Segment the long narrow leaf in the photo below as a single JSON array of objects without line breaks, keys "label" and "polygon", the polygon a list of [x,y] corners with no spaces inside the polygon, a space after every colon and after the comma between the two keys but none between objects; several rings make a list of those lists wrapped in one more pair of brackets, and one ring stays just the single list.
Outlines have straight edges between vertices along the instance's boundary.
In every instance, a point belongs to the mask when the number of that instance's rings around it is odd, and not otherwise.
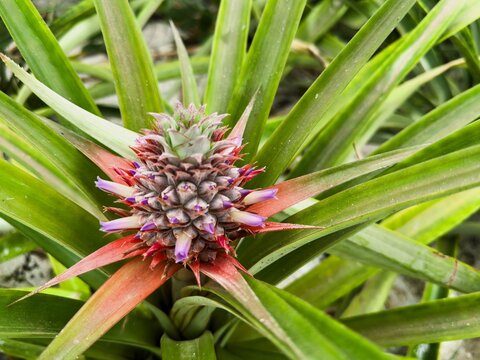
[{"label": "long narrow leaf", "polygon": [[317,172],[280,183],[271,187],[278,190],[276,199],[267,200],[249,207],[249,210],[264,216],[268,217],[281,211],[307,198],[315,196],[324,191],[351,180],[384,168],[386,168],[415,152],[420,148],[412,148],[405,151],[398,151],[392,152],[383,157],[371,157],[364,160]]},{"label": "long narrow leaf", "polygon": [[193,104],[199,107],[200,103],[197,86],[192,66],[189,59],[188,53],[184,45],[180,35],[178,31],[172,21],[171,27],[174,38],[175,43],[180,64],[181,75],[182,81],[182,99],[184,104],[187,105]]},{"label": "long narrow leaf", "polygon": [[64,359],[74,359],[90,347],[93,343],[118,322],[138,304],[159,287],[177,270],[177,266],[170,267],[166,274],[164,265],[159,265],[153,270],[149,269],[150,263],[138,258],[127,263],[112,276],[85,304],[75,315],[63,329],[61,333],[53,340],[39,358],[45,360],[57,357]]},{"label": "long narrow leaf", "polygon": [[[315,205],[287,219],[288,223],[301,223],[318,226],[324,226],[323,230],[305,230],[280,234],[274,236],[264,235],[261,241],[250,240],[238,250],[242,265],[253,266],[250,271],[257,272],[280,257],[313,240],[342,229],[369,221],[375,221],[403,208],[429,200],[480,185],[480,178],[476,172],[475,168],[480,166],[475,159],[480,151],[480,146],[474,146],[466,149],[406,168],[397,172],[377,178],[338,193],[319,202]],[[332,244],[324,243],[325,248]]]},{"label": "long narrow leaf", "polygon": [[211,332],[206,332],[201,336],[193,340],[181,341],[177,341],[170,339],[167,335],[163,335],[161,341],[162,359],[169,360],[216,360],[215,350],[213,338]]},{"label": "long narrow leaf", "polygon": [[114,151],[123,156],[128,158],[133,156],[133,151],[129,148],[134,142],[138,135],[136,133],[116,125],[95,115],[72,103],[56,93],[29,74],[5,55],[0,55],[1,59],[5,62],[12,72],[41,99],[66,119],[83,131]]},{"label": "long narrow leaf", "polygon": [[298,27],[299,22],[307,0],[285,0],[281,2],[269,0],[264,10],[256,33],[245,60],[234,90],[233,96],[228,107],[229,113],[231,114],[230,125],[234,124],[239,118],[243,110],[255,95],[256,99],[252,112],[252,119],[247,125],[244,138],[246,159],[250,159],[255,154],[258,147],[265,122],[269,114],[278,85],[289,53],[290,47]]},{"label": "long narrow leaf", "polygon": [[314,128],[319,127],[318,121],[335,99],[379,47],[395,26],[414,4],[414,0],[399,1],[393,0],[388,0],[363,27],[314,83],[296,105],[263,147],[255,159],[262,166],[268,166],[268,172],[257,177],[252,186],[259,186],[272,185],[291,162],[304,142],[308,137]]},{"label": "long narrow leaf", "polygon": [[[36,241],[57,259],[61,259],[65,266],[70,266],[85,256],[99,248],[105,243],[99,230],[98,220],[86,211],[57,192],[47,184],[26,173],[12,165],[2,160],[0,164],[0,209],[0,215],[10,222],[21,231],[26,233],[21,226],[28,228],[39,234],[38,236],[28,236]],[[104,274],[97,272],[95,276],[96,281],[89,281],[89,283],[98,285],[105,278]],[[79,237],[83,241],[78,241]]]},{"label": "long narrow leaf", "polygon": [[94,0],[95,5],[99,18],[113,73],[123,121],[127,128],[138,131],[144,128],[149,128],[152,120],[147,113],[163,111],[163,106],[153,68],[152,61],[133,12],[127,0]]},{"label": "long narrow leaf", "polygon": [[378,153],[389,150],[411,145],[436,141],[476,119],[480,113],[480,84],[458,95],[435,109],[399,133],[383,144],[375,151]]},{"label": "long narrow leaf", "polygon": [[[10,306],[15,300],[25,295],[25,291],[10,289],[0,289],[0,337],[21,339],[42,338],[50,339],[56,336],[69,320],[83,305],[82,301],[51,295],[41,294]],[[155,343],[155,327],[149,319],[136,313],[130,315],[125,323],[115,327],[102,338],[102,342],[113,343],[118,346],[122,344],[143,348],[150,348]]]},{"label": "long narrow leaf", "polygon": [[207,112],[212,112],[225,113],[232,94],[237,76],[241,69],[242,63],[245,56],[252,0],[236,1],[226,0],[222,0],[220,4],[216,25],[208,74],[208,81],[204,101],[207,106]]},{"label": "long narrow leaf", "polygon": [[345,257],[361,262],[369,266],[374,266],[415,277],[466,293],[480,291],[480,273],[466,264],[453,258],[441,254],[437,251],[427,246],[418,243],[406,237],[378,226],[372,226],[333,247],[330,251],[338,256]]},{"label": "long narrow leaf", "polygon": [[480,336],[480,321],[478,309],[480,294],[471,294],[448,299],[444,299],[385,311],[371,314],[344,319],[343,323],[349,327],[375,342],[384,346],[398,346],[447,341],[461,339],[471,338]]},{"label": "long narrow leaf", "polygon": [[309,150],[309,160],[314,163],[316,170],[336,165],[344,162],[353,156],[353,143],[357,146],[363,146],[373,132],[378,128],[381,117],[374,117],[375,112],[386,99],[388,95],[435,43],[455,16],[461,6],[456,0],[446,0],[439,3],[427,16],[405,39],[400,45],[369,79],[357,96],[323,129]]},{"label": "long narrow leaf", "polygon": [[[30,143],[40,154],[52,164],[55,169],[63,174],[63,178],[66,179],[64,186],[69,187],[67,195],[71,198],[77,199],[79,190],[83,201],[80,203],[96,216],[100,218],[104,218],[101,206],[108,203],[107,197],[97,191],[92,185],[98,175],[98,168],[91,163],[82,155],[77,152],[75,148],[33,114],[15,102],[8,96],[0,92],[0,123],[4,123],[27,140],[36,139]],[[72,192],[78,194],[72,196]]]},{"label": "long narrow leaf", "polygon": [[51,31],[45,23],[36,9],[31,0],[21,0],[17,1],[0,1],[0,15],[7,26],[12,36],[30,68],[37,78],[53,90],[77,105],[94,114],[99,114],[99,111],[79,77],[75,72]]}]

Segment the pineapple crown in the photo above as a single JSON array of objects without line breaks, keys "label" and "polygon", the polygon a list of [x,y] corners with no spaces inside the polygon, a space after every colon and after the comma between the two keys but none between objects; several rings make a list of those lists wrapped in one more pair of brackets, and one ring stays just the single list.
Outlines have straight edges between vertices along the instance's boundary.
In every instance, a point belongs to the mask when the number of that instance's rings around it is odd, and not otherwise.
[{"label": "pineapple crown", "polygon": [[235,135],[225,136],[227,128],[222,126],[222,121],[227,115],[205,114],[205,106],[198,108],[191,104],[187,109],[178,103],[172,116],[165,114],[151,114],[157,120],[152,130],[145,131],[145,135],[138,138],[134,150],[139,160],[132,162],[131,169],[115,169],[122,178],[125,184],[98,179],[96,186],[118,197],[127,208],[107,208],[122,217],[118,219],[101,223],[104,232],[115,232],[134,231],[134,238],[138,243],[132,251],[142,250],[144,255],[153,257],[152,266],[166,259],[178,263],[188,264],[214,261],[218,253],[235,254],[231,241],[265,226],[265,217],[245,210],[250,205],[274,198],[277,190],[271,189],[253,191],[242,187],[263,169],[256,169],[251,165],[235,166],[235,162],[241,158],[241,136]]},{"label": "pineapple crown", "polygon": [[175,156],[181,160],[196,155],[208,155],[215,151],[215,140],[224,135],[226,128],[219,126],[227,115],[218,115],[215,113],[208,116],[205,113],[205,105],[197,109],[192,103],[188,108],[184,108],[181,103],[177,103],[173,116],[166,114],[150,113],[156,120],[156,124],[154,130],[150,133],[161,137],[163,140],[157,138],[158,141],[162,143],[165,152]]}]

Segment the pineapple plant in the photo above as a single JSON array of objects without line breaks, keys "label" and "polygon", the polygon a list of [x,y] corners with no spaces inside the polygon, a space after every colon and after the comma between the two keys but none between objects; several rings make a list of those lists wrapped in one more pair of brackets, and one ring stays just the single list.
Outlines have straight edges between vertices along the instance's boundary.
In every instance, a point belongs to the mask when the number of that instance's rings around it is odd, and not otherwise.
[{"label": "pineapple plant", "polygon": [[[179,359],[289,358],[294,359],[375,359],[440,357],[444,341],[478,337],[479,273],[456,254],[457,240],[477,226],[474,215],[480,207],[479,125],[478,0],[402,1],[220,1],[215,26],[198,33],[209,13],[188,33],[171,30],[176,55],[150,52],[141,31],[152,16],[177,22],[179,12],[193,4],[156,0],[83,0],[55,19],[41,15],[32,0],[0,1],[3,71],[0,86],[0,204],[1,225],[11,232],[0,239],[0,260],[35,248],[48,255],[54,274],[51,280],[32,288],[0,289],[0,351],[17,358],[36,359]],[[417,279],[425,288],[419,303],[385,310],[399,275]],[[202,13],[217,12],[217,3],[201,2]],[[90,64],[89,52],[105,56],[102,64]],[[169,90],[156,86],[166,80],[175,82]],[[181,38],[192,33],[186,47]],[[114,103],[101,100],[115,94]]]}]

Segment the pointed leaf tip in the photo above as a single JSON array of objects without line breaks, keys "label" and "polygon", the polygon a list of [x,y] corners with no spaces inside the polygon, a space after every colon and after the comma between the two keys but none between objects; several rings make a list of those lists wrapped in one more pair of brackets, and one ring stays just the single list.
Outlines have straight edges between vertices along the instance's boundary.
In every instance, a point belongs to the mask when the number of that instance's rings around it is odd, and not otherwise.
[{"label": "pointed leaf tip", "polygon": [[278,231],[294,230],[309,229],[321,229],[325,228],[321,226],[316,226],[300,224],[283,223],[273,222],[266,222],[265,221],[264,226],[258,228],[250,229],[255,233],[262,233]]},{"label": "pointed leaf tip", "polygon": [[228,136],[227,139],[230,140],[238,139],[239,143],[238,146],[242,144],[243,139],[243,135],[250,116],[252,110],[255,103],[256,95],[257,97],[258,90],[257,90],[250,101],[237,123]]},{"label": "pointed leaf tip", "polygon": [[132,246],[137,245],[131,240],[135,239],[133,235],[129,235],[106,245],[84,258],[61,274],[53,278],[43,285],[26,295],[12,303],[9,306],[14,304],[38,293],[48,288],[58,284],[71,278],[83,274],[87,272],[110,264],[125,259],[139,255],[145,251],[141,249],[131,252]]},{"label": "pointed leaf tip", "polygon": [[167,262],[161,263],[151,270],[149,261],[144,261],[141,257],[126,263],[110,278],[102,286],[85,304],[70,321],[40,356],[39,360],[47,360],[55,358],[63,358],[74,359],[85,351],[97,340],[148,296],[157,289],[181,267]]}]

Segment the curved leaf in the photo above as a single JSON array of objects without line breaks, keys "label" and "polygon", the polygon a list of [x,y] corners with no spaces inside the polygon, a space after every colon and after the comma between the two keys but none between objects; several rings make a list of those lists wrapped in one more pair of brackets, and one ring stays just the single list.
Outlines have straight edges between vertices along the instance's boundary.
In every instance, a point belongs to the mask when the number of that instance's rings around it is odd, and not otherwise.
[{"label": "curved leaf", "polygon": [[[55,337],[68,321],[83,305],[82,301],[52,295],[40,294],[10,306],[17,299],[25,295],[25,291],[10,289],[0,289],[0,338],[30,339],[34,338],[49,339]],[[150,320],[137,313],[132,313],[125,322],[115,327],[103,337],[101,341],[129,345],[142,348],[151,348],[156,340],[155,335],[155,327]]]},{"label": "curved leaf", "polygon": [[114,77],[116,90],[119,99],[120,109],[125,127],[137,131],[150,127],[152,120],[148,112],[160,112],[164,110],[153,68],[152,61],[133,12],[127,0],[93,0],[99,17],[103,35]]},{"label": "curved leaf", "polygon": [[77,201],[89,211],[99,218],[104,218],[101,207],[108,204],[109,200],[105,195],[100,193],[92,186],[96,178],[99,174],[98,168],[90,162],[62,137],[58,135],[36,116],[21,106],[4,93],[0,92],[0,123],[6,124],[18,134],[23,136],[44,158],[52,164],[56,171],[63,174],[63,186],[62,191],[66,187],[68,192],[65,195],[72,199]]},{"label": "curved leaf", "polygon": [[128,147],[134,144],[135,139],[138,137],[138,134],[129,130],[125,129],[95,115],[72,103],[56,93],[29,74],[5,55],[1,54],[1,58],[13,73],[41,99],[67,120],[90,136],[124,157],[131,158],[134,156],[133,151]]},{"label": "curved leaf", "polygon": [[179,266],[172,266],[166,270],[165,264],[160,264],[152,270],[149,263],[138,258],[127,263],[114,274],[82,307],[55,338],[38,359],[45,360],[57,357],[64,359],[74,359],[88,349],[91,345],[149,295],[163,284],[177,270]]},{"label": "curved leaf", "polygon": [[457,0],[444,0],[437,5],[414,30],[412,30],[393,52],[369,78],[367,82],[346,107],[333,119],[326,126],[316,138],[308,151],[309,155],[308,160],[315,164],[314,170],[325,168],[345,162],[353,156],[354,150],[352,144],[362,147],[380,124],[381,118],[374,116],[376,111],[387,98],[397,84],[405,77],[436,42],[461,7]]},{"label": "curved leaf", "polygon": [[352,329],[383,346],[398,346],[447,341],[471,338],[480,336],[480,318],[478,310],[478,304],[480,300],[480,294],[470,294],[447,299],[432,301],[416,305],[408,306],[350,318],[345,318],[342,322]]},{"label": "curved leaf", "polygon": [[382,6],[370,19],[307,91],[272,135],[255,158],[260,166],[268,166],[268,172],[260,175],[252,181],[255,188],[273,184],[284,171],[294,158],[304,142],[309,136],[313,129],[321,126],[318,121],[335,99],[353,78],[383,42],[392,30],[415,3],[414,0],[399,1],[395,0],[386,0]]},{"label": "curved leaf", "polygon": [[480,273],[468,265],[454,258],[449,257],[427,246],[420,244],[409,238],[379,226],[371,226],[332,247],[329,251],[335,255],[361,262],[369,266],[373,266],[418,278],[466,293],[480,291]]},{"label": "curved leaf", "polygon": [[20,0],[16,1],[0,1],[0,15],[7,26],[12,36],[30,68],[37,78],[47,86],[77,105],[94,114],[99,114],[99,111],[90,95],[69,62],[66,56],[48,27],[43,20],[33,4],[31,0]]},{"label": "curved leaf", "polygon": [[182,82],[182,99],[185,106],[193,103],[197,106],[201,105],[198,93],[198,90],[192,66],[189,58],[188,53],[185,47],[178,31],[172,22],[170,23],[177,51],[177,55],[179,59]]},{"label": "curved leaf", "polygon": [[445,103],[439,106],[391,138],[380,146],[374,153],[379,153],[406,146],[436,141],[462,127],[476,119],[480,113],[480,85],[478,85],[456,96]]},{"label": "curved leaf", "polygon": [[237,1],[223,0],[220,3],[216,24],[208,74],[208,81],[206,89],[204,102],[207,106],[207,113],[215,112],[222,113],[227,112],[227,106],[232,96],[237,75],[240,71],[245,56],[252,0]]},{"label": "curved leaf", "polygon": [[387,168],[398,162],[419,150],[422,147],[415,147],[402,151],[393,151],[381,157],[377,156],[372,157],[359,161],[320,171],[282,182],[269,188],[277,189],[276,199],[268,200],[252,205],[248,209],[263,216],[268,217],[281,211],[304,200],[317,195],[336,186],[351,180],[381,169]]},{"label": "curved leaf", "polygon": [[[47,184],[39,180],[1,159],[0,167],[0,215],[21,231],[37,242],[56,258],[62,261],[65,266],[70,266],[102,246],[105,242],[99,230],[98,220],[86,211],[56,191]],[[96,281],[88,283],[97,285],[105,278],[104,274],[96,272],[95,277]],[[24,230],[29,228],[33,233]]]},{"label": "curved leaf", "polygon": [[171,340],[167,335],[163,335],[161,341],[161,345],[162,359],[169,360],[216,360],[214,343],[212,334],[210,332],[206,332],[197,339],[182,341]]},{"label": "curved leaf", "polygon": [[[340,192],[327,198],[287,219],[288,223],[300,223],[325,227],[321,230],[302,230],[269,236],[269,234],[262,237],[261,241],[250,239],[238,249],[240,262],[248,267],[255,273],[279,258],[305,244],[321,237],[346,228],[363,223],[375,221],[409,206],[480,185],[480,179],[478,172],[480,165],[476,159],[480,152],[480,146],[474,146],[457,152],[430,160],[366,182]],[[324,242],[325,249],[333,244]]]},{"label": "curved leaf", "polygon": [[252,110],[251,121],[248,122],[244,138],[245,148],[244,154],[247,161],[256,153],[260,140],[262,131],[271,108],[275,94],[277,90],[290,49],[291,44],[296,32],[307,0],[285,0],[281,2],[269,0],[266,5],[253,40],[246,57],[237,81],[232,98],[228,107],[228,112],[232,115],[229,119],[230,127],[237,122],[242,112],[247,106],[251,99],[255,96],[256,100]]}]

